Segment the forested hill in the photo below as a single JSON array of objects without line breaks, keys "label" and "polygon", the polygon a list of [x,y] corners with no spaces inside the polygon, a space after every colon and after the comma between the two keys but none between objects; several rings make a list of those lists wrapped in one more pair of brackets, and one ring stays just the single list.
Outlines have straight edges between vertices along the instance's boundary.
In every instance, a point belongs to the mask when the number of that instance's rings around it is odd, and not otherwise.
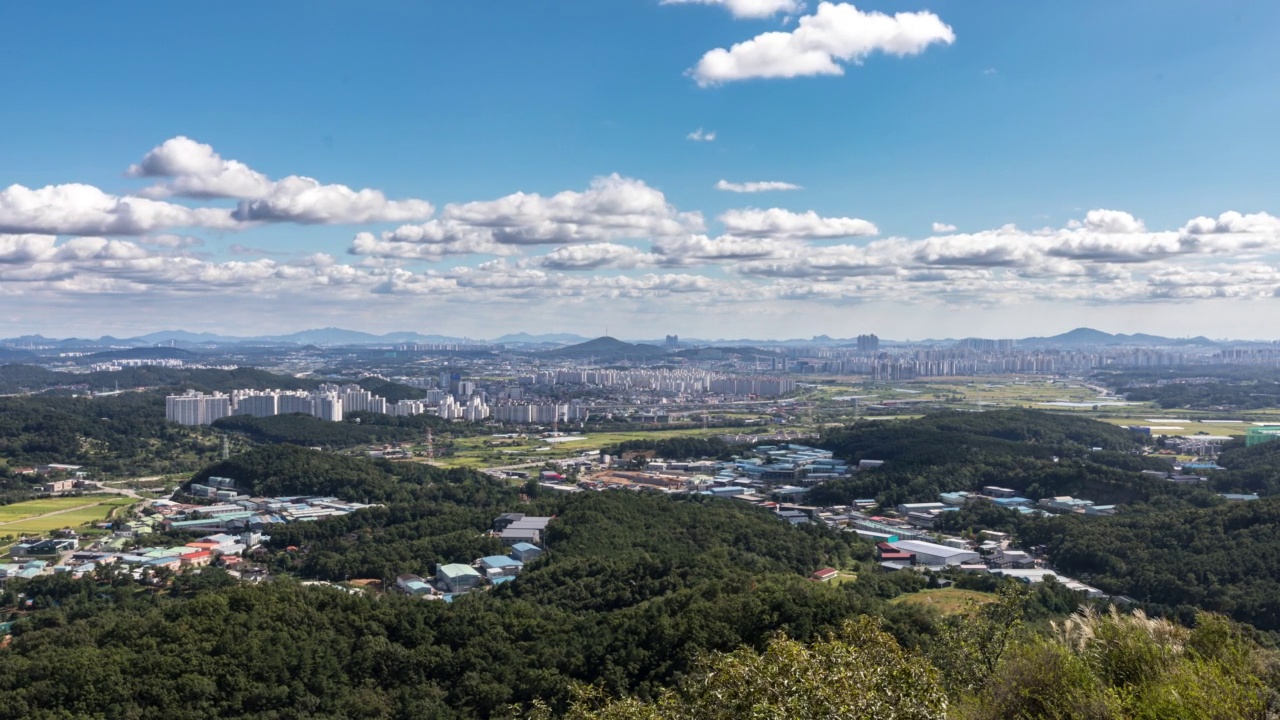
[{"label": "forested hill", "polygon": [[950,411],[932,414],[922,418],[894,423],[864,421],[826,432],[821,440],[823,446],[850,460],[873,459],[892,461],[896,464],[928,465],[982,453],[988,450],[1031,457],[1045,457],[1097,447],[1109,450],[1125,451],[1140,447],[1141,441],[1137,435],[1120,427],[1086,418],[1024,409],[1009,409],[983,412]]},{"label": "forested hill", "polygon": [[1131,596],[1160,610],[1188,618],[1199,608],[1223,613],[1264,630],[1280,631],[1280,497],[1249,502],[1227,503],[1214,507],[1131,514],[1107,518],[1064,516],[1029,524],[1020,532],[1028,542],[1047,545],[1049,555],[1063,572],[1081,578],[1106,591]]},{"label": "forested hill", "polygon": [[375,502],[410,498],[414,487],[446,475],[447,471],[420,463],[395,463],[343,456],[287,444],[259,447],[208,466],[193,476],[191,482],[204,482],[212,476],[233,478],[250,494],[258,496],[331,495],[352,501]]},{"label": "forested hill", "polygon": [[228,392],[243,389],[277,389],[288,390],[311,389],[319,385],[318,381],[279,375],[253,368],[238,368],[231,370],[171,368],[155,366],[130,367],[115,371],[103,371],[77,374],[49,371],[35,366],[21,365],[0,365],[0,394],[36,392],[63,387],[81,387],[93,390],[150,388],[187,389]]},{"label": "forested hill", "polygon": [[[344,483],[390,495],[387,505],[328,520],[272,528],[274,571],[319,579],[376,578],[389,584],[401,573],[433,574],[436,565],[504,552],[500,542],[483,534],[497,514],[513,511],[554,516],[545,539],[546,556],[530,564],[514,583],[444,602],[402,599],[392,593],[379,599],[303,590],[286,581],[254,588],[224,587],[213,569],[177,584],[168,595],[131,594],[123,584],[113,591],[59,577],[22,586],[44,609],[18,624],[11,648],[0,651],[0,717],[54,717],[53,708],[79,714],[146,718],[261,717],[499,717],[507,704],[566,700],[572,682],[597,683],[611,692],[653,695],[709,652],[761,646],[778,630],[805,641],[860,614],[873,613],[903,642],[914,643],[930,620],[918,606],[888,604],[885,599],[924,583],[913,574],[891,577],[869,572],[855,585],[821,584],[806,579],[813,570],[827,566],[869,570],[870,547],[850,533],[790,526],[761,509],[730,500],[627,492],[561,494],[522,502],[517,488],[470,471],[429,471],[423,476],[398,475],[380,464],[281,447],[208,470],[251,478],[257,489],[338,490]],[[147,688],[143,693],[116,692],[122,687]]]},{"label": "forested hill", "polygon": [[886,506],[915,501],[935,501],[940,492],[977,490],[987,484],[1011,488],[1032,499],[1055,495],[1083,496],[1100,504],[1130,503],[1150,500],[1154,495],[1181,491],[1154,483],[1138,470],[1169,467],[1168,463],[1127,454],[1141,446],[1142,438],[1125,429],[1085,418],[1028,410],[1003,410],[977,413],[947,412],[895,423],[864,421],[843,428],[826,431],[818,444],[853,462],[864,459],[885,460],[884,467],[820,486],[810,494],[810,501],[821,504],[845,504],[859,498],[877,498]]},{"label": "forested hill", "polygon": [[[997,603],[945,619],[924,603],[889,602],[927,584],[920,573],[880,573],[867,542],[820,525],[792,526],[765,510],[732,499],[623,491],[523,496],[521,488],[475,472],[334,456],[283,445],[245,453],[198,473],[234,476],[256,492],[325,493],[379,500],[384,504],[327,520],[273,527],[265,561],[277,579],[249,586],[212,567],[179,574],[168,587],[143,587],[110,565],[79,581],[65,574],[7,582],[0,590],[0,606],[14,623],[10,644],[0,649],[0,718],[126,717],[147,720],[345,718],[633,718],[649,720],[741,717],[763,706],[765,717],[820,717],[954,719],[1040,718],[1056,707],[1059,717],[1258,717],[1264,705],[1275,659],[1221,620],[1196,618],[1197,630],[1117,616],[1087,616],[1071,622],[1076,634],[1036,634],[1027,622],[1068,612],[1082,600],[1051,580],[1030,589],[1008,580]],[[499,513],[553,516],[544,537],[545,555],[531,561],[514,581],[447,602],[301,586],[294,579],[376,579],[389,588],[400,573],[432,574],[439,563],[466,563],[507,550],[486,532]],[[845,571],[840,582],[816,583],[806,576],[827,565]],[[995,578],[972,576],[957,581],[997,590]],[[618,696],[638,697],[638,702],[594,710]],[[574,704],[585,688],[598,699]]]}]

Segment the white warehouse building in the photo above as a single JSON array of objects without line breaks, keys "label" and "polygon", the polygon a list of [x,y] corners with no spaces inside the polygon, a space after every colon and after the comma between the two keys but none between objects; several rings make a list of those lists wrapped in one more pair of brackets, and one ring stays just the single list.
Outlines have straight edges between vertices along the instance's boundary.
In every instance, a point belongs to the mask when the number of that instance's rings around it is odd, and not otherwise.
[{"label": "white warehouse building", "polygon": [[899,551],[915,554],[917,564],[928,566],[948,566],[980,562],[980,557],[978,553],[972,550],[962,549],[921,541],[897,541],[889,544]]}]

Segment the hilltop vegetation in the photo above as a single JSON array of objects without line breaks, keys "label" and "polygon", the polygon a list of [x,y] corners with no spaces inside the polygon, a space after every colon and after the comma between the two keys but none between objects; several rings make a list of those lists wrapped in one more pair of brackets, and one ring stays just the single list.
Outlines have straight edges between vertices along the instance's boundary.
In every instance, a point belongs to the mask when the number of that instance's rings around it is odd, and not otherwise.
[{"label": "hilltop vegetation", "polygon": [[[489,717],[541,697],[559,707],[577,682],[596,683],[613,693],[655,694],[709,652],[761,646],[775,630],[806,641],[858,614],[876,613],[896,636],[911,644],[930,623],[926,611],[886,604],[910,578],[875,577],[853,588],[815,583],[805,578],[816,566],[856,564],[870,549],[850,534],[781,524],[767,512],[731,501],[706,498],[680,500],[652,493],[591,493],[521,502],[516,487],[473,473],[349,459],[277,445],[213,466],[196,477],[225,473],[264,491],[382,495],[387,505],[324,521],[272,528],[273,568],[309,578],[375,577],[389,581],[402,572],[430,573],[437,562],[464,562],[503,550],[496,540],[482,536],[496,514],[512,510],[556,516],[545,539],[548,553],[512,584],[445,603],[390,597],[377,600],[279,582],[256,587],[227,587],[213,570],[163,596],[134,595],[56,577],[21,586],[45,608],[18,624],[13,645],[0,652],[0,717],[52,717],[53,709],[136,717],[294,716],[362,717]],[[75,674],[82,680],[48,689],[35,678],[68,678]],[[107,688],[148,687],[141,696]]]},{"label": "hilltop vegetation", "polygon": [[1175,614],[1185,619],[1193,615],[1197,608],[1219,612],[1267,631],[1280,631],[1280,499],[1266,499],[1252,502],[1226,503],[1211,507],[1133,513],[1103,518],[1062,516],[1027,524],[1018,531],[1027,542],[1046,545],[1049,557],[1063,572],[1077,576],[1107,592],[1132,596],[1158,612]]},{"label": "hilltop vegetation", "polygon": [[5,458],[10,466],[61,463],[82,465],[98,473],[109,475],[133,475],[189,472],[212,460],[218,448],[217,440],[201,430],[165,422],[164,396],[159,393],[124,393],[119,395],[95,398],[47,397],[0,397],[0,458]]},{"label": "hilltop vegetation", "polygon": [[38,392],[56,387],[82,387],[91,390],[153,388],[164,388],[174,390],[194,389],[208,392],[271,388],[287,390],[311,389],[319,385],[317,381],[276,374],[253,368],[238,368],[231,370],[172,368],[154,366],[130,367],[115,371],[102,371],[86,373],[56,372],[33,366],[21,365],[0,365],[0,393]]},{"label": "hilltop vegetation", "polygon": [[1015,409],[979,413],[945,412],[891,425],[866,421],[826,432],[818,444],[853,463],[864,459],[885,460],[884,467],[823,485],[810,493],[810,501],[820,504],[847,504],[857,498],[875,498],[884,506],[935,500],[940,492],[976,490],[987,484],[1008,487],[1031,499],[1060,495],[1081,496],[1102,504],[1145,502],[1163,494],[1192,494],[1166,484],[1155,483],[1137,470],[1167,466],[1129,454],[1141,447],[1141,438],[1128,430],[1085,418],[1028,410]]},{"label": "hilltop vegetation", "polygon": [[[1178,614],[1197,629],[1117,615],[1083,614],[1055,635],[1034,624],[1077,607],[1083,599],[1050,582],[1030,593],[988,577],[982,589],[999,591],[1001,601],[944,618],[925,604],[887,602],[926,585],[917,573],[877,573],[870,546],[851,533],[779,522],[770,512],[731,499],[617,491],[523,498],[518,487],[478,473],[333,455],[277,444],[243,453],[196,474],[232,476],[256,494],[328,494],[383,504],[338,518],[273,527],[268,561],[278,581],[242,586],[217,569],[182,575],[164,592],[141,591],[127,578],[73,581],[64,575],[10,583],[0,595],[0,606],[12,607],[19,591],[34,603],[0,656],[0,718],[112,717],[155,718],[254,717],[480,718],[497,717],[639,718],[738,717],[751,706],[771,717],[829,717],[833,707],[849,718],[1040,718],[1050,708],[1065,709],[1060,717],[1258,717],[1275,680],[1267,669],[1275,660],[1232,625],[1214,617]],[[438,563],[464,562],[505,549],[485,533],[496,515],[511,511],[554,516],[543,539],[547,551],[510,584],[444,602],[302,587],[288,578],[375,578],[389,586],[401,572],[430,575]],[[826,565],[847,570],[857,579],[838,584],[810,582],[807,574]],[[1175,567],[1186,560],[1152,552],[1146,564]],[[1252,518],[1252,526],[1278,525],[1269,515]],[[1222,522],[1225,534],[1245,520],[1237,517]]]}]

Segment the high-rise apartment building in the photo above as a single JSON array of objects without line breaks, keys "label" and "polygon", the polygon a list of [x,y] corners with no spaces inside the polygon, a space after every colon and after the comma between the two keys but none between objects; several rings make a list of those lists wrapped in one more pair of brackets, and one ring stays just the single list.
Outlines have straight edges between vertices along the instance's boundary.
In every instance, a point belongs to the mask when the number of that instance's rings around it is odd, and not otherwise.
[{"label": "high-rise apartment building", "polygon": [[220,393],[209,395],[194,390],[178,396],[167,396],[166,401],[166,420],[188,426],[208,425],[221,418],[231,416],[231,397]]}]

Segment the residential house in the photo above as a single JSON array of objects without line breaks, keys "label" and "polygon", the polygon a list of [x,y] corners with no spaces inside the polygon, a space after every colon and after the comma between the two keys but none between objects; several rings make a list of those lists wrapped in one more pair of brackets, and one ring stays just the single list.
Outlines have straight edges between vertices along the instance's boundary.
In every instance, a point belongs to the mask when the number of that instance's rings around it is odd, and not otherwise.
[{"label": "residential house", "polygon": [[826,582],[836,578],[840,575],[836,569],[827,567],[817,570],[811,574],[810,579],[821,582]]}]

